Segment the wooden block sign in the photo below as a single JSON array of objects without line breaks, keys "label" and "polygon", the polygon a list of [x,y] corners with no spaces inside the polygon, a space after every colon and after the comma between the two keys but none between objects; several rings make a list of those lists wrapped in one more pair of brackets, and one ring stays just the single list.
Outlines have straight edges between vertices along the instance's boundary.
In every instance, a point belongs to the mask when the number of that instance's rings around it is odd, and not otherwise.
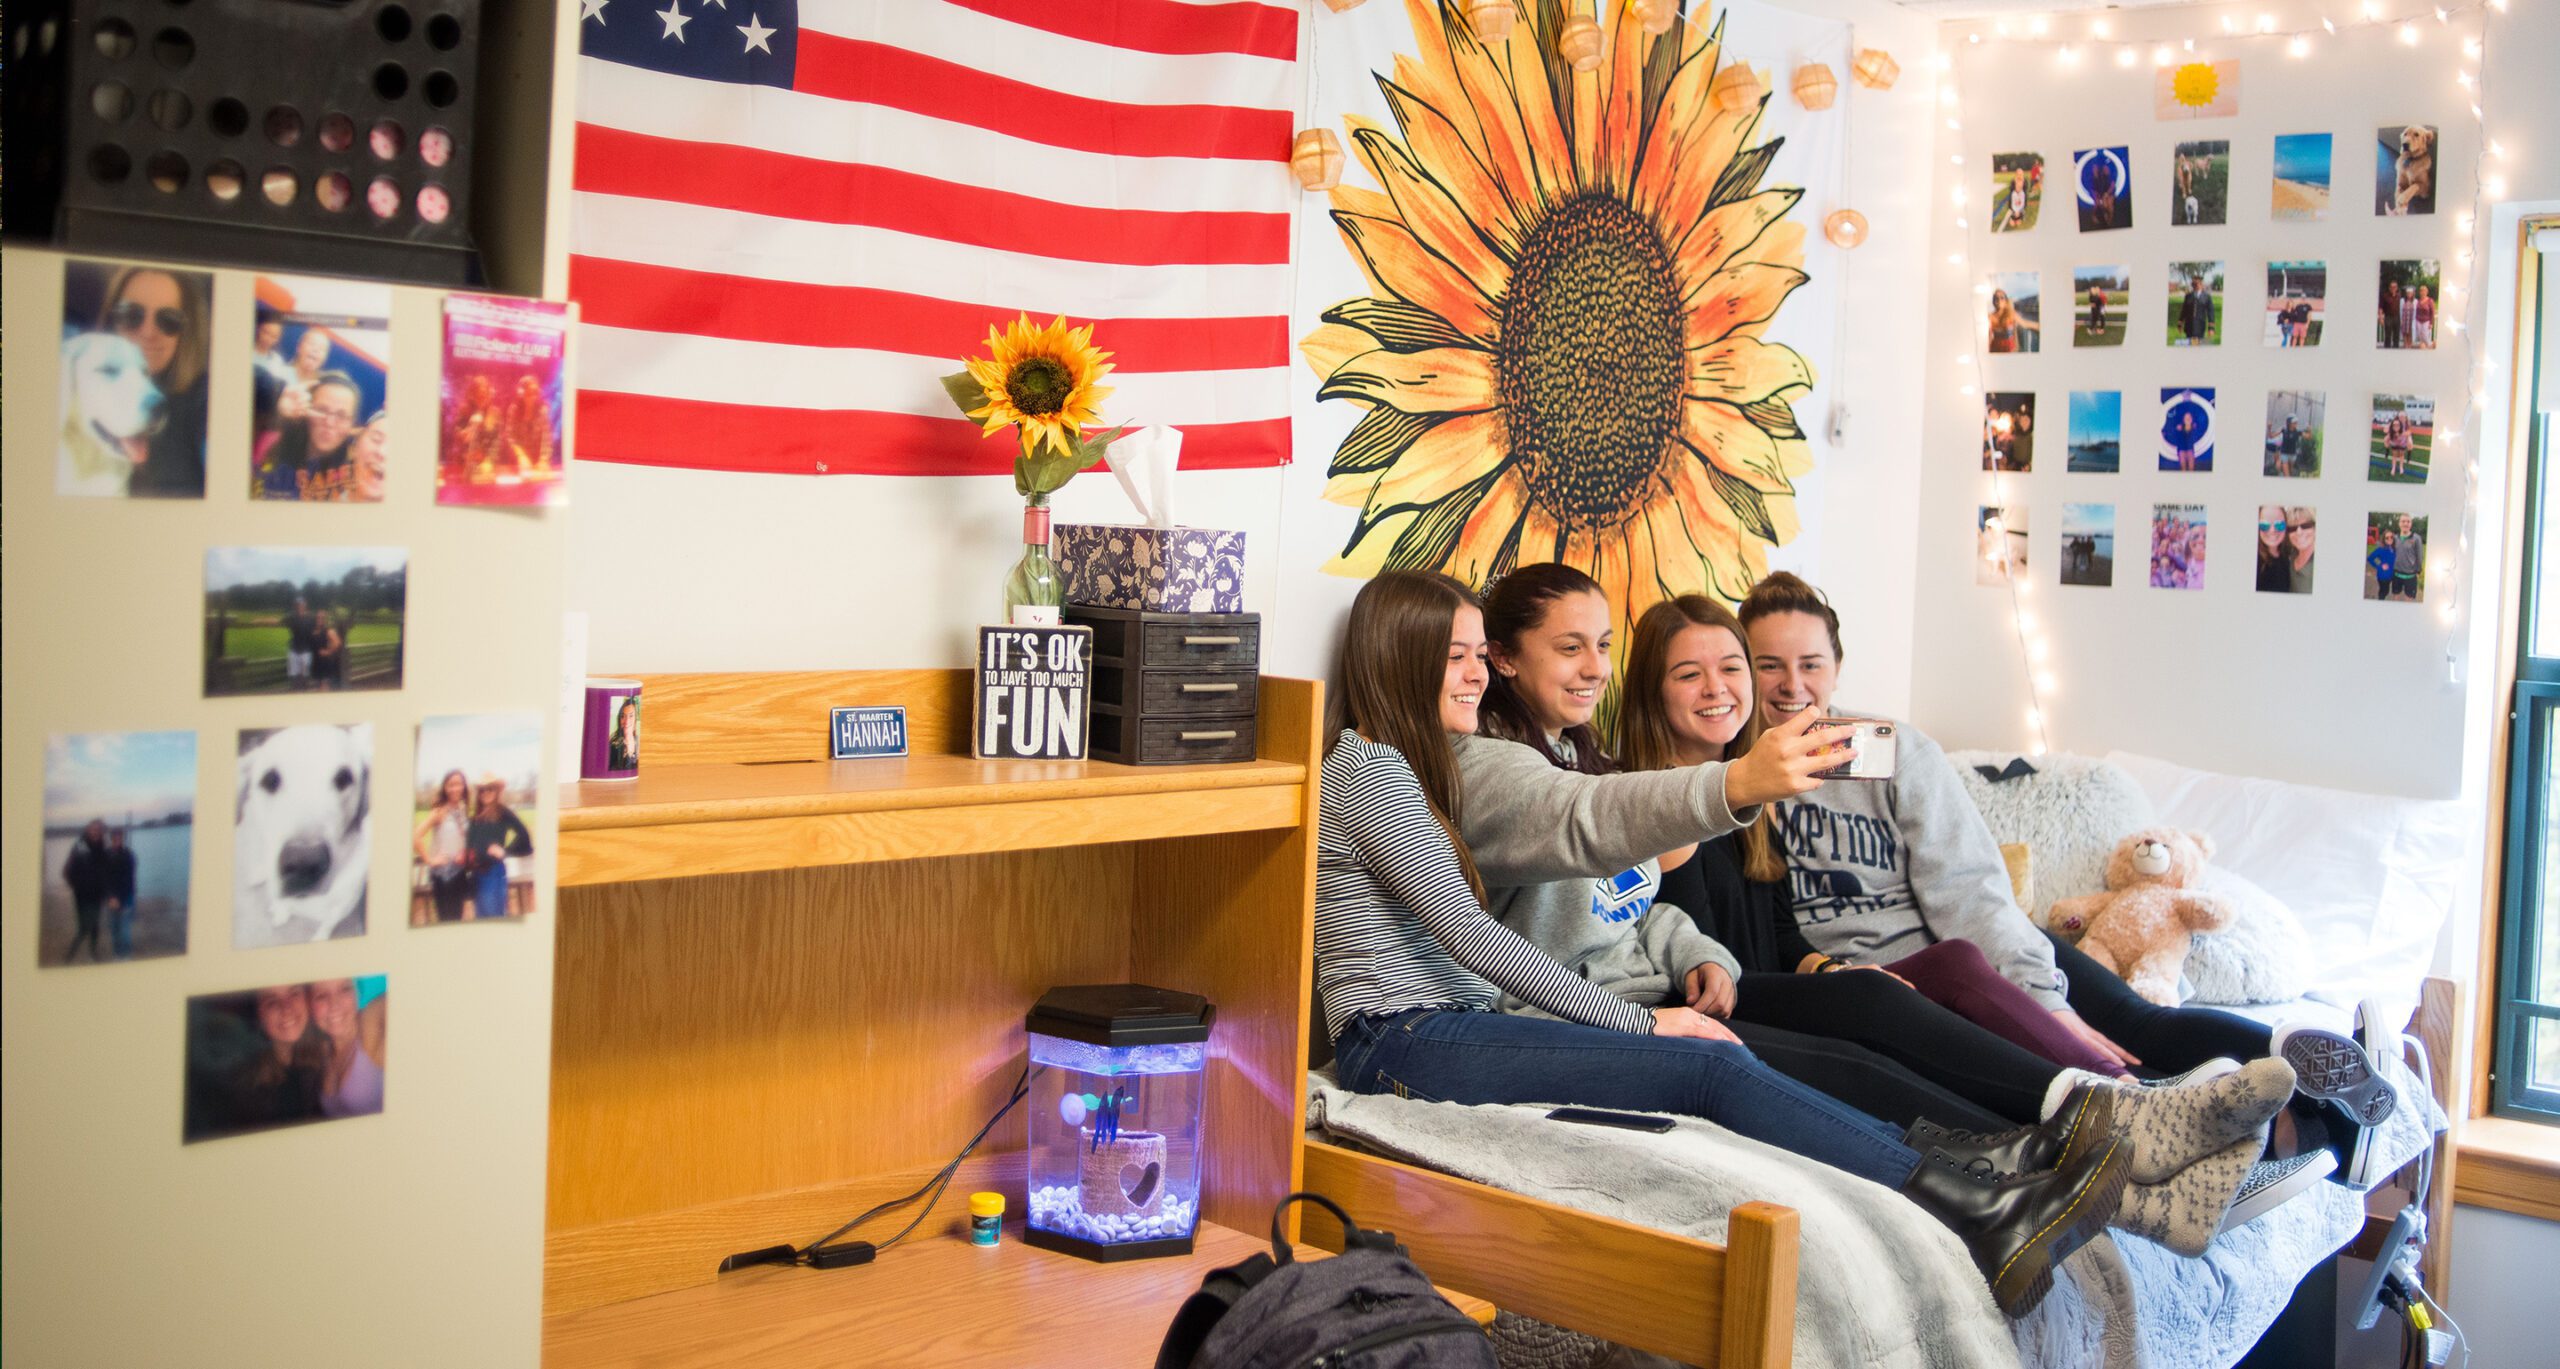
[{"label": "wooden block sign", "polygon": [[1092,630],[1088,627],[985,627],[979,629],[973,696],[973,754],[980,759],[1082,759],[1086,757]]}]

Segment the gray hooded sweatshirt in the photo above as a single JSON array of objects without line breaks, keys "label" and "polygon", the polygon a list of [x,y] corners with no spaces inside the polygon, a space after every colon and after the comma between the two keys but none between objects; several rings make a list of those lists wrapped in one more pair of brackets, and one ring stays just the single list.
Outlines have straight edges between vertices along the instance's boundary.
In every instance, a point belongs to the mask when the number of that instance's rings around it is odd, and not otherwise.
[{"label": "gray hooded sweatshirt", "polygon": [[[1818,951],[1845,960],[1879,966],[1948,939],[1972,940],[1995,970],[2051,1010],[2066,1006],[2048,940],[2016,905],[2001,852],[1942,748],[1916,728],[1900,723],[1895,777],[1888,781],[1832,780],[1806,796],[1780,804],[1775,823],[1790,878],[1794,912],[1803,935]],[[1833,708],[1829,717],[1870,717]]]},{"label": "gray hooded sweatshirt", "polygon": [[[1594,776],[1559,768],[1529,746],[1485,736],[1454,736],[1462,788],[1463,834],[1487,888],[1489,913],[1597,987],[1647,1008],[1677,996],[1684,976],[1697,965],[1714,963],[1738,978],[1739,966],[1727,949],[1700,931],[1685,911],[1656,901],[1659,853],[1736,830],[1758,810],[1735,814],[1725,804],[1722,764],[1659,772]],[[1506,994],[1500,1010],[1525,1015],[1546,1015]]]}]

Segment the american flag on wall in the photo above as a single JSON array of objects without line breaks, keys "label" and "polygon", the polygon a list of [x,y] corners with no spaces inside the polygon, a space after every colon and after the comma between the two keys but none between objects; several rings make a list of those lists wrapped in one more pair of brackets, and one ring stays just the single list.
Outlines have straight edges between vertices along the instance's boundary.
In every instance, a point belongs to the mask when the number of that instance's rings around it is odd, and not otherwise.
[{"label": "american flag on wall", "polygon": [[1098,325],[1097,343],[1115,354],[1109,419],[1183,427],[1185,468],[1271,466],[1288,461],[1290,242],[1298,190],[1286,167],[1298,94],[1296,6],[1240,0],[583,0],[569,290],[581,305],[579,458],[765,473],[964,474],[1009,471],[1017,445],[958,416],[937,380],[1018,312]]}]

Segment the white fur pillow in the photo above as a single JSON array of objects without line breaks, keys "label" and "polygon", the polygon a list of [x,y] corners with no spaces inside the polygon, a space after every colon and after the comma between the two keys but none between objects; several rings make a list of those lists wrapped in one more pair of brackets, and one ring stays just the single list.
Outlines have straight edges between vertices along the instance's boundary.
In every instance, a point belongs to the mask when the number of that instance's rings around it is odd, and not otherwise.
[{"label": "white fur pillow", "polygon": [[2103,891],[2106,861],[2120,838],[2157,823],[2152,802],[2129,774],[2105,761],[2071,754],[2027,758],[2037,773],[1999,782],[1986,779],[1975,767],[1988,764],[1996,773],[2016,758],[2011,752],[1957,751],[1948,755],[1997,842],[2028,845],[2034,874],[2029,917],[2041,926],[2053,901]]},{"label": "white fur pillow", "polygon": [[2196,936],[2184,969],[2190,1003],[2236,1005],[2282,1002],[2299,998],[2310,989],[2310,950],[2307,932],[2292,910],[2260,886],[2233,871],[2210,864],[2197,884],[2198,891],[2219,895],[2231,904],[2234,916],[2224,931]]}]

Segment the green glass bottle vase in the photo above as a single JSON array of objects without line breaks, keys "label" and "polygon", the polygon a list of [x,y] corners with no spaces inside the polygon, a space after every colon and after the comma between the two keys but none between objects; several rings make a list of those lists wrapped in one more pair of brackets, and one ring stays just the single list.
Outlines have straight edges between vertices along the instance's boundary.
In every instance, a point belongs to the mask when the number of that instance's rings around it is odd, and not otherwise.
[{"label": "green glass bottle vase", "polygon": [[1005,623],[1016,626],[1054,626],[1060,624],[1064,588],[1062,578],[1050,556],[1050,513],[1045,495],[1032,495],[1027,498],[1023,520],[1023,553],[1006,577],[1003,592]]}]

